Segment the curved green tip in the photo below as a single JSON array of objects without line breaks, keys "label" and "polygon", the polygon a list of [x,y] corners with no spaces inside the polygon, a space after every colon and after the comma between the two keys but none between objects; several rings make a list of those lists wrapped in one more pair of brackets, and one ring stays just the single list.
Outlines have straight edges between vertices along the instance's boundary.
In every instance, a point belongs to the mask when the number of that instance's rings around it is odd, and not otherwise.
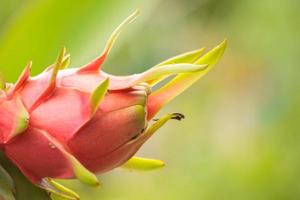
[{"label": "curved green tip", "polygon": [[96,175],[91,172],[82,165],[77,159],[72,156],[71,159],[71,163],[72,163],[75,176],[83,183],[87,184],[87,185],[95,187],[100,186],[100,184]]},{"label": "curved green tip", "polygon": [[100,103],[103,99],[105,96],[105,95],[107,92],[109,84],[109,80],[108,78],[106,79],[102,82],[99,85],[94,91],[91,96],[91,98],[90,100],[92,112],[94,113],[96,112],[98,107]]},{"label": "curved green tip", "polygon": [[180,94],[188,88],[206,74],[217,64],[224,53],[227,45],[227,41],[225,38],[221,43],[211,50],[204,55],[197,59],[193,64],[202,65],[208,65],[205,69],[198,72],[181,74],[178,75],[166,84],[160,88],[150,94],[148,99],[148,120],[152,118],[164,105]]},{"label": "curved green tip", "polygon": [[62,67],[63,62],[65,55],[66,49],[64,46],[61,50],[59,55],[54,66],[52,74],[50,81],[50,82],[54,82],[56,81],[56,77],[58,72]]},{"label": "curved green tip", "polygon": [[164,162],[160,160],[152,159],[137,157],[133,157],[127,161],[124,165],[122,165],[123,168],[131,170],[146,171],[153,170],[161,168],[165,166],[165,164]]}]

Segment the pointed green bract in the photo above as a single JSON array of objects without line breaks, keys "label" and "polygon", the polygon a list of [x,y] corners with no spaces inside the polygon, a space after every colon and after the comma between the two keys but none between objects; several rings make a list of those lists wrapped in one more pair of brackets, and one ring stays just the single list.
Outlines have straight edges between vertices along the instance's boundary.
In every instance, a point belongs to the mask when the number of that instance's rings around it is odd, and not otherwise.
[{"label": "pointed green bract", "polygon": [[15,187],[13,179],[10,176],[4,168],[0,165],[0,199],[7,200],[15,200],[13,193],[15,192]]},{"label": "pointed green bract", "polygon": [[132,140],[126,144],[127,146],[133,144],[131,143],[135,143],[138,140],[142,141],[146,141],[149,138],[160,128],[167,122],[171,119],[175,119],[179,121],[182,119],[184,119],[184,115],[180,113],[170,113],[172,114],[167,114],[160,118],[154,121],[156,122],[150,126],[141,136],[137,138]]},{"label": "pointed green bract", "polygon": [[211,70],[220,59],[224,52],[227,45],[227,41],[225,39],[221,44],[216,47],[203,56],[197,60],[196,59],[195,64],[207,64],[208,66],[206,69],[200,72],[192,74],[185,74],[179,75],[172,80],[168,85],[173,86],[171,85],[180,83],[181,84],[181,88],[177,95],[189,87],[199,79]]},{"label": "pointed green bract", "polygon": [[70,63],[70,54],[66,54],[68,55],[65,55],[62,61],[62,63],[60,69],[65,69],[69,67]]},{"label": "pointed green bract", "polygon": [[139,10],[137,10],[133,13],[122,22],[113,32],[106,43],[105,47],[101,55],[91,62],[84,66],[76,72],[81,73],[89,71],[98,71],[100,68],[106,57],[109,53],[114,43],[117,39],[123,29],[129,24],[135,20],[139,13]]},{"label": "pointed green bract", "polygon": [[184,63],[193,63],[203,54],[205,49],[204,48],[200,48],[202,49],[199,49],[191,51],[178,55],[160,63],[158,65],[154,66],[154,68],[160,66],[169,64]]},{"label": "pointed green bract", "polygon": [[[13,135],[15,136],[23,132],[28,128],[29,122],[29,114],[24,106],[22,105],[20,105],[20,109],[18,118],[16,122],[16,127],[14,131],[14,134]],[[21,100],[20,103],[21,104]]]},{"label": "pointed green bract", "polygon": [[[178,55],[160,63],[152,68],[156,68],[163,65],[173,64],[186,63],[190,63],[190,64],[195,62],[203,53],[204,52],[204,48],[200,48],[202,49],[195,50]],[[154,80],[148,81],[149,84],[153,86],[154,85],[169,76],[164,76],[160,78]]]},{"label": "pointed green bract", "polygon": [[[70,61],[70,54],[69,54],[65,55],[64,55],[62,60],[61,62],[61,66],[57,68],[61,69],[65,69],[69,67]],[[54,68],[55,65],[57,65],[58,59],[57,59],[54,64],[51,65],[44,70],[44,72],[46,72]],[[65,52],[63,53],[65,54]]]},{"label": "pointed green bract", "polygon": [[121,167],[132,170],[136,170],[145,171],[152,170],[164,167],[165,165],[165,163],[163,161],[152,159],[137,157],[133,157],[130,159]]},{"label": "pointed green bract", "polygon": [[66,194],[58,192],[57,191],[52,189],[49,189],[43,188],[50,193],[50,196],[51,200],[78,200],[81,198],[75,198],[77,197],[70,196]]},{"label": "pointed green bract", "polygon": [[148,119],[150,119],[159,111],[162,106],[170,101],[189,87],[208,72],[220,59],[223,54],[227,44],[226,40],[225,39],[222,43],[213,49],[197,60],[196,59],[195,64],[206,64],[209,66],[204,70],[200,71],[196,73],[184,74],[180,74],[178,75],[172,80],[164,86],[153,92],[149,97],[149,102],[154,101],[159,98],[159,101],[156,101],[155,105],[150,105],[151,109],[149,113]]},{"label": "pointed green bract", "polygon": [[24,85],[29,78],[30,74],[30,70],[32,65],[32,61],[30,61],[22,72],[17,81],[8,91],[8,94],[7,95],[9,99],[13,98],[13,97]]},{"label": "pointed green bract", "polygon": [[50,193],[50,197],[52,200],[56,199],[67,200],[79,200],[80,198],[78,194],[69,189],[50,178],[43,178],[41,183],[39,186],[44,189]]},{"label": "pointed green bract", "polygon": [[58,72],[62,67],[63,59],[64,59],[66,50],[65,47],[63,47],[57,59],[57,60],[52,69],[52,73],[50,78],[49,83],[48,85],[40,95],[35,101],[29,109],[30,113],[32,111],[41,104],[43,100],[49,96],[55,90],[56,86],[56,79]]},{"label": "pointed green bract", "polygon": [[105,47],[104,52],[109,52],[111,49],[114,43],[124,28],[135,20],[139,14],[139,10],[135,10],[132,14],[125,19],[113,32],[109,38],[107,42]]},{"label": "pointed green bract", "polygon": [[91,96],[91,101],[90,99],[91,104],[91,108],[93,113],[95,113],[100,103],[104,97],[107,91],[109,84],[109,80],[108,78],[104,80],[94,91]]},{"label": "pointed green bract", "polygon": [[143,82],[151,81],[152,80],[159,79],[166,76],[182,73],[189,73],[196,72],[204,70],[208,66],[206,65],[202,65],[185,63],[181,63],[179,64],[171,64],[159,66],[151,69],[143,73],[141,77],[132,84],[134,85]]},{"label": "pointed green bract", "polygon": [[62,196],[54,193],[50,193],[50,196],[51,200],[80,200],[72,197],[70,197]]},{"label": "pointed green bract", "polygon": [[73,170],[75,175],[81,182],[94,187],[99,186],[100,184],[95,174],[94,174],[84,167],[76,158],[71,155],[70,154],[69,158],[73,166]]},{"label": "pointed green bract", "polygon": [[59,70],[62,69],[63,59],[64,59],[66,50],[65,47],[63,47],[60,53],[54,66],[53,69],[50,81],[51,83],[56,81],[56,77]]},{"label": "pointed green bract", "polygon": [[69,189],[54,181],[53,179],[49,178],[43,178],[40,185],[38,186],[40,187],[47,191],[49,194],[50,192],[50,197],[52,200],[54,199],[73,200],[79,200],[80,198],[78,194]]},{"label": "pointed green bract", "polygon": [[48,178],[48,182],[55,188],[63,193],[71,196],[75,198],[76,199],[80,199],[80,196],[76,193],[68,188],[64,186],[50,178]]},{"label": "pointed green bract", "polygon": [[156,121],[150,128],[148,128],[144,134],[144,136],[150,137],[151,136],[160,128],[167,122],[171,119],[175,119],[180,121],[180,120],[184,118],[184,115],[183,115],[179,113],[170,113],[172,114],[167,114],[157,120]]}]

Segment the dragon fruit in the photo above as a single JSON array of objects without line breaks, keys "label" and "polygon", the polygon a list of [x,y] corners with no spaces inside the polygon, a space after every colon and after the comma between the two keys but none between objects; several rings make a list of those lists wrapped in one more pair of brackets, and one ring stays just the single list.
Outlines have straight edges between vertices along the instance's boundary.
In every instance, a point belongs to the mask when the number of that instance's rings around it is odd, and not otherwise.
[{"label": "dragon fruit", "polygon": [[[103,173],[118,167],[122,167],[141,170],[155,169],[164,166],[163,162],[158,160],[134,157],[139,148],[162,126],[170,119],[180,120],[185,117],[179,113],[172,113],[155,120],[152,119],[163,106],[191,85],[210,70],[218,61],[222,55],[226,46],[226,40],[203,56],[204,48],[185,53],[167,60],[142,73],[126,76],[116,76],[105,73],[100,69],[122,29],[136,18],[138,11],[136,11],[123,22],[111,35],[102,54],[91,62],[79,68],[67,68],[70,62],[70,56],[63,48],[56,62],[37,76],[30,78],[31,61],[27,66],[15,84],[11,84],[0,81],[0,141],[1,148],[7,158],[13,162],[32,183],[48,191],[52,199],[80,199],[77,194],[59,183],[54,179],[68,179],[77,178],[82,182],[95,187],[100,184],[95,174]],[[167,78],[168,82],[162,85],[153,91],[153,87]]]}]

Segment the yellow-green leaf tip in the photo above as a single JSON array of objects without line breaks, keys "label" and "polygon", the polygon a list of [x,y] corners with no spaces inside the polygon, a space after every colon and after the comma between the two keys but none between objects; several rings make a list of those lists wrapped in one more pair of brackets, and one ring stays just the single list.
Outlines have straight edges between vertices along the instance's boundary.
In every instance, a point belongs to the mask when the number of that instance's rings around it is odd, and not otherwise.
[{"label": "yellow-green leaf tip", "polygon": [[62,67],[63,60],[65,56],[66,49],[64,46],[61,50],[56,62],[53,69],[52,75],[50,81],[51,82],[55,82],[56,77],[58,72]]},{"label": "yellow-green leaf tip", "polygon": [[91,172],[82,165],[76,158],[72,157],[71,160],[73,167],[74,173],[75,175],[81,182],[91,186],[96,187],[100,185],[100,184],[96,175]]},{"label": "yellow-green leaf tip", "polygon": [[68,54],[64,56],[60,69],[64,69],[68,68],[68,67],[70,63],[70,54]]},{"label": "yellow-green leaf tip", "polygon": [[164,162],[160,160],[152,159],[137,157],[133,157],[127,161],[122,167],[126,169],[132,170],[145,171],[153,170],[161,168],[165,166],[165,164]]},{"label": "yellow-green leaf tip", "polygon": [[93,113],[96,112],[97,109],[100,103],[105,96],[106,93],[108,89],[109,84],[109,80],[108,78],[104,80],[94,91],[91,96],[91,108]]}]

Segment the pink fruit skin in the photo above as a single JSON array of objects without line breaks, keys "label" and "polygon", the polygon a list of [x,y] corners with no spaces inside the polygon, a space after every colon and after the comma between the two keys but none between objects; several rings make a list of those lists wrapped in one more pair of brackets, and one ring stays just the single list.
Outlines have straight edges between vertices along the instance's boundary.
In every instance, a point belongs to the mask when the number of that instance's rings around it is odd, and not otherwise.
[{"label": "pink fruit skin", "polygon": [[[131,145],[131,148],[123,148],[127,143],[140,135],[147,126],[147,110],[146,106],[147,100],[147,96],[146,87],[128,87],[109,90],[95,113],[91,112],[89,99],[92,92],[107,76],[101,72],[96,72],[78,73],[76,70],[70,69],[59,71],[56,81],[56,88],[40,100],[40,97],[48,87],[52,70],[46,71],[36,77],[27,79],[15,95],[22,100],[24,106],[29,113],[29,125],[27,129],[18,136],[10,140],[4,140],[2,143],[3,149],[7,157],[18,166],[21,171],[34,183],[39,183],[43,177],[60,178],[73,178],[74,174],[70,163],[62,151],[66,151],[75,157],[89,170],[96,173],[103,173],[121,165],[125,162],[138,150],[139,146]],[[120,83],[115,83],[119,78],[110,75],[110,88]],[[13,100],[3,100],[0,109],[9,108],[7,104]],[[33,110],[32,107],[37,101],[41,101]],[[130,78],[121,77],[121,82],[126,79]],[[1,128],[12,125],[7,125]]]}]

